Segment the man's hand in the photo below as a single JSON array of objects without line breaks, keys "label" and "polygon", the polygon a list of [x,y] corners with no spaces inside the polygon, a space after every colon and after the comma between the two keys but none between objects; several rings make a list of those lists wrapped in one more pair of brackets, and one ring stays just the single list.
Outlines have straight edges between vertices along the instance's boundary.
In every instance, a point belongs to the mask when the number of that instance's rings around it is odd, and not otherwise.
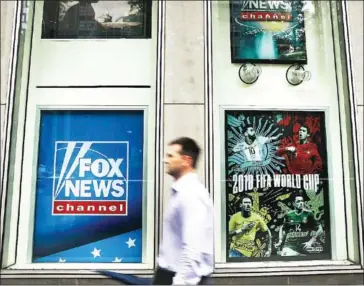
[{"label": "man's hand", "polygon": [[249,224],[243,226],[241,230],[243,231],[247,231],[253,228],[255,224],[254,222],[250,222]]},{"label": "man's hand", "polygon": [[290,147],[286,147],[286,151],[288,151],[292,153],[295,153],[296,152],[296,148],[293,146],[288,146]]},{"label": "man's hand", "polygon": [[313,236],[308,242],[303,243],[304,247],[303,245],[303,249],[307,250],[305,249],[312,247],[313,243],[314,244],[316,240]]},{"label": "man's hand", "polygon": [[271,249],[269,249],[265,252],[264,257],[270,257],[271,255]]},{"label": "man's hand", "polygon": [[236,230],[235,234],[239,234],[247,231],[253,228],[255,224],[256,223],[252,222],[248,224],[243,226],[241,229]]},{"label": "man's hand", "polygon": [[278,242],[274,244],[275,248],[280,248],[280,247],[282,244],[282,240],[279,240]]},{"label": "man's hand", "polygon": [[238,152],[242,150],[243,150],[242,145],[243,144],[239,143],[237,145],[233,147],[233,152]]}]

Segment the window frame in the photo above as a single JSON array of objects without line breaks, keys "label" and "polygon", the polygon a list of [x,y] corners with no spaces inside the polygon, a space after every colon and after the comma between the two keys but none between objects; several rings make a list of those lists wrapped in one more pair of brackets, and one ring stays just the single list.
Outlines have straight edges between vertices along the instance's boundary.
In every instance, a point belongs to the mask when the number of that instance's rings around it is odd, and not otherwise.
[{"label": "window frame", "polygon": [[[348,164],[350,158],[357,158],[357,147],[353,153],[348,152],[350,143],[357,144],[357,140],[353,130],[344,125],[346,120],[340,120],[339,124],[341,133],[340,140],[343,147],[342,158],[343,163],[342,167],[344,174],[349,174],[356,183],[343,179],[345,195],[341,197],[346,200],[345,208],[344,229],[345,242],[343,246],[332,243],[332,260],[285,261],[243,262],[221,262],[225,255],[220,249],[225,247],[221,246],[221,237],[225,237],[225,227],[222,222],[226,219],[222,204],[225,199],[223,191],[225,185],[221,181],[224,177],[224,171],[218,166],[224,166],[224,146],[223,117],[224,109],[245,109],[254,108],[250,102],[245,105],[234,103],[231,99],[222,103],[216,99],[216,88],[211,88],[215,84],[211,66],[214,66],[212,50],[214,34],[213,29],[215,8],[210,0],[205,6],[205,21],[209,27],[206,29],[207,41],[208,46],[205,50],[207,54],[207,58],[211,65],[204,65],[208,74],[209,90],[205,93],[210,105],[208,112],[212,118],[209,124],[209,128],[214,134],[209,140],[215,140],[212,146],[211,158],[212,166],[208,168],[210,176],[208,184],[213,193],[215,204],[215,219],[216,223],[215,238],[215,261],[216,273],[220,274],[229,272],[229,275],[236,273],[266,273],[262,275],[271,275],[276,272],[284,273],[297,273],[317,271],[324,273],[332,271],[360,270],[363,263],[363,247],[359,246],[364,242],[360,231],[363,227],[363,221],[360,210],[360,196],[361,192],[359,184],[358,160],[352,165]],[[335,7],[335,4],[329,3],[330,25],[325,27],[326,31],[332,30],[331,38],[329,42],[333,42],[332,46],[337,45],[341,53],[345,52],[345,47],[338,45],[340,37],[335,29],[337,25],[337,18],[345,12],[346,3],[341,3],[342,7]],[[351,118],[355,127],[355,119],[352,108],[348,111],[343,108],[344,102],[353,100],[352,86],[341,85],[336,88],[338,100],[337,110],[340,117]],[[335,71],[336,80],[340,81],[339,75],[344,67],[340,66]],[[316,106],[320,110],[324,109],[326,114],[331,111],[328,105]],[[333,66],[336,66],[340,60],[335,50]],[[360,252],[359,259],[351,259],[354,251]],[[357,215],[348,221],[347,214],[353,211]],[[299,106],[304,110],[317,109],[310,106]],[[350,207],[356,199],[358,209]],[[287,106],[278,108],[274,105],[269,108],[284,110]],[[330,203],[330,212],[335,212],[335,206]],[[265,105],[258,108],[263,110],[270,107]],[[354,231],[353,235],[346,235],[347,231]],[[219,122],[218,128],[211,122]],[[350,88],[350,93],[345,92],[345,88]],[[331,225],[334,219],[330,213]],[[351,70],[346,71],[349,78]],[[347,25],[346,17],[343,24]],[[344,60],[351,61],[346,56]],[[291,107],[297,110],[297,105]],[[349,39],[347,34],[344,39]],[[352,172],[355,167],[356,172]],[[338,246],[340,250],[337,254]]]},{"label": "window frame", "polygon": [[[8,160],[10,172],[14,176],[9,178],[9,184],[3,188],[4,192],[3,203],[6,208],[6,216],[4,216],[4,241],[1,248],[7,250],[2,257],[2,271],[10,273],[29,270],[40,271],[61,271],[65,269],[78,271],[80,269],[94,270],[99,269],[119,269],[133,272],[140,271],[147,273],[154,269],[155,261],[155,241],[158,236],[158,212],[157,173],[155,146],[148,143],[160,141],[155,129],[160,123],[156,115],[158,100],[156,100],[158,83],[140,88],[88,88],[80,89],[56,88],[39,88],[31,84],[28,77],[30,72],[32,47],[34,36],[37,35],[36,26],[39,21],[39,11],[44,3],[30,2],[28,17],[26,24],[26,37],[24,46],[25,56],[22,64],[18,69],[22,70],[23,75],[20,79],[20,91],[13,94],[17,102],[13,121],[23,121],[24,125],[15,125],[11,139],[14,143],[9,150],[15,154]],[[38,150],[38,140],[39,124],[41,110],[144,110],[144,154],[143,175],[144,179],[143,188],[143,263],[137,263],[46,263],[30,263],[32,247],[30,241],[33,237],[32,229],[33,223],[29,225],[28,214],[34,214],[35,184],[37,166],[36,161]],[[154,43],[160,40],[156,33],[160,15],[158,11],[161,6],[159,1],[153,5],[152,19]],[[128,100],[119,97],[122,92],[130,96]],[[24,174],[21,170],[27,170],[26,166],[31,166],[32,171]],[[32,192],[26,192],[28,182],[32,185]],[[27,141],[27,147],[35,152],[25,152],[24,145]],[[17,9],[19,20],[22,8],[20,4]],[[157,66],[154,62],[156,57],[151,58],[153,70]],[[45,96],[48,91],[53,96]],[[85,39],[89,42],[95,39]],[[76,91],[78,98],[74,97]],[[32,196],[32,200],[26,200]],[[19,41],[13,44],[18,45]]]}]

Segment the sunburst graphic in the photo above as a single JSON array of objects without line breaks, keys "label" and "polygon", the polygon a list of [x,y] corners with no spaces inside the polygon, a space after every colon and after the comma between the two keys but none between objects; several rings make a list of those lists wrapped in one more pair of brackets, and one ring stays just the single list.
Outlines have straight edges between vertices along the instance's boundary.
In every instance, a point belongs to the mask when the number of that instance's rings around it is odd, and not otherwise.
[{"label": "sunburst graphic", "polygon": [[[227,115],[227,126],[228,124],[227,139],[229,174],[238,172],[243,174],[262,175],[266,175],[280,173],[285,164],[281,162],[285,159],[276,154],[276,153],[284,129],[276,124],[281,120],[281,116],[258,117],[254,116],[246,117],[242,114],[236,117],[231,115]],[[255,139],[251,142],[247,142],[248,140],[244,135],[244,127],[248,126],[251,125],[255,131]],[[256,153],[253,160],[248,152],[252,152]]]}]

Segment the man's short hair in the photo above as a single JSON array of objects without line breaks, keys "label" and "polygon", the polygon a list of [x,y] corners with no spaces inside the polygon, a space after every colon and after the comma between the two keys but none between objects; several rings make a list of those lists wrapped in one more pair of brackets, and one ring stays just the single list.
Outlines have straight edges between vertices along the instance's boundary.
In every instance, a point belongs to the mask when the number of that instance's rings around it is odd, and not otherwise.
[{"label": "man's short hair", "polygon": [[200,148],[196,142],[192,139],[188,137],[180,137],[170,142],[169,145],[180,145],[181,147],[181,151],[179,152],[183,155],[191,156],[192,160],[192,167],[194,168],[196,167],[200,152]]},{"label": "man's short hair", "polygon": [[299,195],[294,195],[291,199],[293,204],[295,204],[297,199],[298,198],[302,198],[303,202],[305,202],[305,197],[304,199],[303,195],[301,195],[297,194]]},{"label": "man's short hair", "polygon": [[252,203],[252,198],[249,196],[245,195],[242,197],[242,201],[241,201],[243,204],[244,199],[249,199]]},{"label": "man's short hair", "polygon": [[294,200],[295,202],[297,198],[302,198],[304,201],[304,199],[303,195],[296,195],[294,196]]},{"label": "man's short hair", "polygon": [[243,127],[242,126],[243,135],[248,129],[249,128],[254,128],[252,124],[248,124]]}]

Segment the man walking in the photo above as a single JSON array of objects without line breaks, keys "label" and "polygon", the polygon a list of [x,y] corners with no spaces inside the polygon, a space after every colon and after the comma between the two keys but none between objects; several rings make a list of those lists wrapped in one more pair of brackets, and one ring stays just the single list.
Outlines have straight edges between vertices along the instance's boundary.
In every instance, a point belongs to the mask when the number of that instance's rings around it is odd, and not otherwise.
[{"label": "man walking", "polygon": [[158,259],[158,266],[152,283],[158,285],[185,284],[208,284],[207,278],[213,271],[213,204],[208,192],[200,182],[195,171],[198,159],[200,153],[200,149],[194,140],[186,137],[182,137],[170,142],[167,149],[165,160],[166,172],[173,177],[175,181],[172,186],[171,195],[164,216],[162,241],[160,247],[160,251]]}]

